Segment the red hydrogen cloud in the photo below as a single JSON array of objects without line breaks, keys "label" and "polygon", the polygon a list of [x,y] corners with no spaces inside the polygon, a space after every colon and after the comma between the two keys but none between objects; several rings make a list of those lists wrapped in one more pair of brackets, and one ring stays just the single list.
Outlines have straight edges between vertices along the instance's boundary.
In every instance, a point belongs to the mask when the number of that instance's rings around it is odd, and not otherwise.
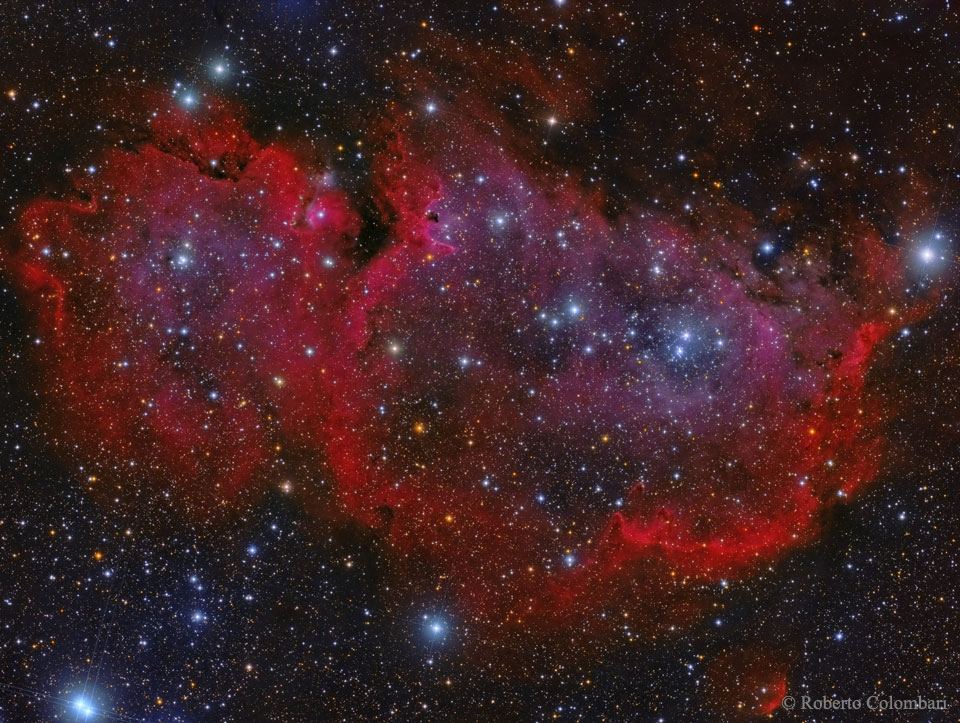
[{"label": "red hydrogen cloud", "polygon": [[435,235],[458,249],[448,260],[412,269],[373,327],[394,353],[381,352],[367,411],[358,408],[353,438],[366,447],[356,496],[369,508],[390,509],[396,544],[423,546],[446,573],[458,595],[491,618],[526,623],[532,619],[558,619],[597,606],[644,611],[670,597],[679,615],[674,583],[713,582],[745,571],[813,538],[824,510],[858,493],[875,476],[882,458],[881,407],[864,397],[864,379],[876,347],[917,310],[889,313],[903,274],[902,258],[865,227],[852,253],[871,282],[846,288],[828,281],[827,250],[811,247],[782,260],[779,275],[765,274],[753,263],[757,247],[719,232],[687,232],[666,218],[635,211],[611,222],[575,179],[552,183],[477,133],[432,159],[452,177],[435,209],[440,221]]},{"label": "red hydrogen cloud", "polygon": [[[227,501],[273,458],[281,439],[317,447],[337,409],[350,406],[350,375],[356,372],[355,355],[365,344],[365,315],[405,267],[407,250],[426,243],[403,208],[393,212],[402,239],[361,270],[352,263],[350,251],[360,229],[359,214],[328,173],[305,167],[290,150],[255,143],[229,108],[217,106],[195,114],[173,107],[151,119],[151,139],[133,151],[111,150],[103,156],[93,174],[77,182],[74,199],[35,201],[23,212],[8,261],[38,319],[38,354],[50,396],[66,435],[106,468],[130,465],[146,468],[152,477],[173,483],[186,500],[206,505]],[[384,211],[398,191],[384,193]]]},{"label": "red hydrogen cloud", "polygon": [[723,231],[686,228],[666,216],[635,209],[610,220],[603,200],[572,174],[553,179],[503,150],[496,137],[454,119],[426,129],[407,117],[384,121],[367,192],[387,240],[365,261],[354,247],[366,226],[355,195],[340,189],[334,176],[282,146],[256,143],[231,108],[215,104],[192,112],[170,107],[152,117],[149,139],[133,151],[109,150],[68,200],[37,199],[23,213],[4,260],[37,320],[37,356],[58,438],[105,475],[132,466],[202,512],[276,479],[275,464],[293,446],[333,473],[337,509],[384,535],[477,621],[552,629],[582,610],[612,610],[663,626],[695,616],[704,603],[695,585],[745,573],[814,538],[824,510],[859,493],[876,475],[883,457],[882,407],[865,396],[865,377],[877,346],[919,310],[902,297],[903,259],[860,222],[850,223],[851,252],[865,283],[831,281],[828,247],[814,241],[780,257],[776,275],[756,264],[755,232],[742,211],[725,209]]},{"label": "red hydrogen cloud", "polygon": [[705,691],[714,708],[732,719],[740,720],[755,719],[760,716],[770,716],[780,708],[781,702],[788,692],[787,668],[785,651],[774,651],[767,647],[755,645],[736,651],[724,651],[709,666],[705,680]]}]

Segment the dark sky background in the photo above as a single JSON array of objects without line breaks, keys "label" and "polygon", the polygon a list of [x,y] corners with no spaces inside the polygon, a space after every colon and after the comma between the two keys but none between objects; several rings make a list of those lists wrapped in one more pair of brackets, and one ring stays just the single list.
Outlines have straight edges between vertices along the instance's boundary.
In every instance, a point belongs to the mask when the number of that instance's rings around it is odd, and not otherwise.
[{"label": "dark sky background", "polygon": [[[549,721],[873,720],[869,711],[782,711],[780,697],[947,699],[948,711],[886,714],[888,720],[945,721],[958,719],[958,431],[960,363],[955,295],[960,147],[960,18],[949,2],[812,3],[413,2],[301,2],[5,3],[0,9],[0,431],[0,721]],[[333,293],[296,281],[312,254]],[[223,352],[212,340],[244,328],[242,342]],[[130,279],[157,280],[157,298],[132,290]],[[813,506],[799,514],[798,469]],[[123,378],[102,370],[123,360],[136,369]],[[296,232],[278,213],[300,207]],[[814,448],[789,436],[809,426]],[[101,198],[96,211],[66,210]]]}]

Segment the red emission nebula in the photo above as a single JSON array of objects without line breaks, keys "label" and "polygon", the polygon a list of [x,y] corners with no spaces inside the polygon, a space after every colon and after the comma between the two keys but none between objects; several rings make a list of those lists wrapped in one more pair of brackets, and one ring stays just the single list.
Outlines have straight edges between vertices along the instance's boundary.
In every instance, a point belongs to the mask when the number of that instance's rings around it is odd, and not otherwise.
[{"label": "red emission nebula", "polygon": [[572,173],[549,177],[484,125],[453,115],[431,125],[399,111],[387,113],[365,140],[371,170],[361,186],[346,188],[326,164],[288,145],[252,139],[238,110],[216,100],[189,110],[153,98],[139,145],[106,150],[68,195],[30,202],[4,244],[4,262],[35,319],[33,351],[47,397],[45,423],[60,447],[83,460],[84,482],[107,498],[122,494],[124,474],[143,474],[199,521],[215,525],[219,512],[255,502],[257,492],[282,487],[322,517],[358,525],[386,542],[399,573],[444,592],[464,619],[499,630],[568,631],[572,620],[590,636],[623,625],[622,613],[653,631],[700,618],[719,582],[747,575],[817,537],[824,513],[867,489],[883,465],[886,406],[871,397],[865,381],[878,346],[929,305],[907,295],[903,257],[863,221],[852,219],[845,231],[857,278],[831,280],[828,241],[804,240],[773,275],[756,263],[759,239],[750,216],[731,203],[699,227],[644,207],[608,212],[603,194]]}]

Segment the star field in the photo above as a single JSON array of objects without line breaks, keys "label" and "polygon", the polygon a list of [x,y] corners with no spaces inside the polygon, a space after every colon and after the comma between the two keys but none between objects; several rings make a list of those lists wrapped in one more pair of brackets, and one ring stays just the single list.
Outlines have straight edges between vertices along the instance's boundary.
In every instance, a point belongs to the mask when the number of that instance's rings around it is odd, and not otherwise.
[{"label": "star field", "polygon": [[[957,346],[958,18],[950,3],[868,3],[825,9],[801,0],[668,6],[563,0],[455,5],[423,2],[345,5],[289,0],[274,2],[15,4],[2,8],[0,239],[0,721],[508,721],[558,721],[955,720],[957,707]],[[875,711],[874,704],[938,700],[939,709]]]}]

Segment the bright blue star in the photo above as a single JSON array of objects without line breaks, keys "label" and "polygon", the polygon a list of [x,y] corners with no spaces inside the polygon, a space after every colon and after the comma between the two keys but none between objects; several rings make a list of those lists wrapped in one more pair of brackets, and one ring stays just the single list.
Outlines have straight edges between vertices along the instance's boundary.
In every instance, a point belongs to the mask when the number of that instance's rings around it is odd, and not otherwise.
[{"label": "bright blue star", "polygon": [[74,708],[79,712],[77,713],[86,718],[93,714],[94,710],[92,706],[85,700],[81,697],[74,702]]}]

